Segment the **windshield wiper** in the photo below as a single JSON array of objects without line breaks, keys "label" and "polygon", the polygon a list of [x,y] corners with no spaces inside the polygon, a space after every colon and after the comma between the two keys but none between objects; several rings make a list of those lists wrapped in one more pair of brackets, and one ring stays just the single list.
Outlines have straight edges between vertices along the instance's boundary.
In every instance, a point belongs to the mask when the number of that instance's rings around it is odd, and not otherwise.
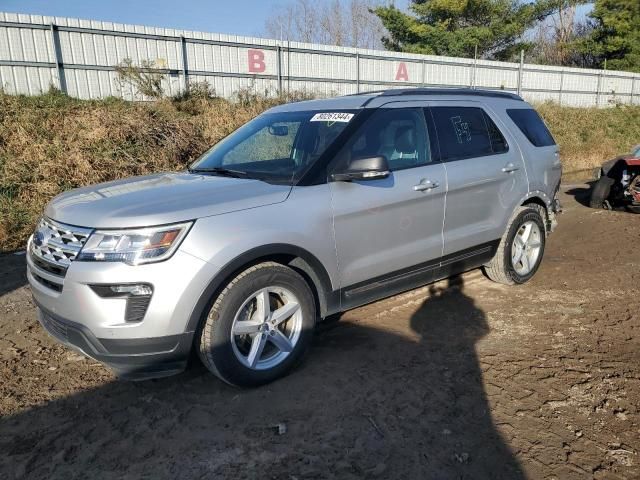
[{"label": "windshield wiper", "polygon": [[238,170],[229,169],[222,167],[212,167],[208,168],[204,168],[188,169],[189,173],[210,173],[237,178],[242,178],[248,176],[247,172]]}]

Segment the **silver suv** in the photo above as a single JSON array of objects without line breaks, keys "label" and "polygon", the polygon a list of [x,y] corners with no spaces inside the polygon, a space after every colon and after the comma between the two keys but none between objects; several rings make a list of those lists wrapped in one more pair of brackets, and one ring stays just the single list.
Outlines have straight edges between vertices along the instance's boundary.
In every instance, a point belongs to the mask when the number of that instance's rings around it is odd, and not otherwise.
[{"label": "silver suv", "polygon": [[139,379],[182,372],[193,349],[209,370],[228,383],[244,386],[262,385],[283,375],[299,362],[310,344],[316,320],[482,265],[488,277],[503,284],[521,284],[532,278],[542,260],[546,235],[554,228],[561,168],[557,146],[535,110],[519,97],[508,93],[473,90],[403,89],[288,104],[276,107],[255,118],[206,152],[188,171],[125,179],[66,192],[52,200],[28,245],[28,278],[43,327],[58,340],[112,367],[121,377]]}]

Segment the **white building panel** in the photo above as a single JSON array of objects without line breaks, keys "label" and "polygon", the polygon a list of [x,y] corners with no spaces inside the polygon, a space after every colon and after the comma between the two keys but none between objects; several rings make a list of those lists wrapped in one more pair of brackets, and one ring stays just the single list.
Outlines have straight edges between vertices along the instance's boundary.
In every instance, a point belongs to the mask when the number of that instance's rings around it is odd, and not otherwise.
[{"label": "white building panel", "polygon": [[290,69],[285,66],[284,71],[289,71],[291,76],[298,77],[336,79],[347,79],[354,80],[357,78],[356,65],[356,57],[334,56],[293,51],[289,54],[284,53],[283,57],[287,58],[286,64],[290,63]]},{"label": "white building panel", "polygon": [[[281,83],[283,90],[302,90],[320,96],[354,93],[359,90],[364,91],[423,84],[437,86],[472,86],[521,92],[526,99],[536,102],[549,100],[577,106],[610,105],[624,103],[640,104],[640,75],[624,72],[612,72],[525,64],[523,69],[516,63],[408,54],[265,39],[98,21],[0,12],[0,22],[22,23],[23,27],[0,25],[0,84],[5,91],[12,93],[37,94],[59,84],[51,23],[59,27],[56,32],[65,73],[67,93],[82,98],[102,98],[112,95],[141,100],[139,93],[121,87],[113,68],[128,57],[137,65],[144,61],[151,61],[158,67],[172,71],[163,81],[167,95],[179,94],[184,84],[182,35],[186,40],[186,64],[190,81],[208,81],[219,95],[230,97],[240,89],[250,88],[270,94],[276,94]],[[224,42],[230,44],[197,43],[197,39]],[[69,27],[89,31],[65,31]],[[275,46],[280,46],[280,62]]]},{"label": "white building panel", "polygon": [[590,74],[577,74],[569,70],[564,76],[563,85],[563,90],[581,92],[596,92],[598,87],[598,75]]},{"label": "white building panel", "polygon": [[382,82],[390,84],[397,83],[418,84],[422,84],[422,62],[395,60],[387,60],[380,58],[364,58],[360,60],[360,79],[369,82]]}]

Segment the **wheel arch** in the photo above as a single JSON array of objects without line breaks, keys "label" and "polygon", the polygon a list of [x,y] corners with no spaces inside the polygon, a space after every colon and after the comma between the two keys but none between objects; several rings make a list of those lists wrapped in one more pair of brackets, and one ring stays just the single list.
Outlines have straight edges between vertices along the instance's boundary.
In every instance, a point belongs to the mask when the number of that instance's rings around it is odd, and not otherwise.
[{"label": "wheel arch", "polygon": [[554,224],[554,214],[549,212],[552,210],[551,201],[546,193],[541,191],[534,191],[527,194],[520,202],[519,206],[530,206],[535,205],[541,207],[544,215],[543,220],[546,226],[547,232],[553,231],[555,227]]},{"label": "wheel arch", "polygon": [[521,206],[531,205],[533,204],[541,206],[545,211],[546,214],[547,212],[549,207],[540,196],[531,196],[521,203]]},{"label": "wheel arch", "polygon": [[258,263],[273,261],[288,266],[303,276],[311,289],[316,301],[316,307],[321,317],[337,312],[339,308],[339,292],[333,290],[329,274],[322,264],[313,254],[298,246],[287,244],[267,244],[247,251],[227,263],[211,280],[200,296],[192,312],[187,325],[187,331],[196,331],[208,312],[216,296],[225,286],[231,280],[242,271]]}]

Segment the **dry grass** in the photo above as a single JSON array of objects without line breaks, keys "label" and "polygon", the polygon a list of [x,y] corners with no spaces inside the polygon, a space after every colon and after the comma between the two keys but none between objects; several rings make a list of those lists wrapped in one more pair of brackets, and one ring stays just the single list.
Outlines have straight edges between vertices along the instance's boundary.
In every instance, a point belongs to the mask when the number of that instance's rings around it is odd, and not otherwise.
[{"label": "dry grass", "polygon": [[56,195],[69,189],[129,176],[183,169],[210,146],[261,112],[288,99],[270,98],[243,92],[232,102],[216,98],[193,98],[145,103],[134,103],[113,99],[98,101],[81,101],[54,92],[37,97],[12,96],[0,93],[0,252],[22,248],[47,202]]},{"label": "dry grass", "polygon": [[562,160],[565,173],[592,169],[598,166],[606,160],[623,153],[629,152],[633,146],[640,143],[640,107],[620,106],[602,109],[561,107],[555,104],[543,104],[536,107],[548,125],[560,147]]},{"label": "dry grass", "polygon": [[[22,248],[44,206],[53,196],[68,189],[123,177],[184,168],[211,145],[269,107],[290,99],[270,98],[245,91],[230,101],[204,95],[146,103],[132,103],[114,99],[95,101],[75,100],[55,92],[37,97],[10,96],[0,93],[0,252]],[[627,151],[632,144],[640,142],[640,108],[582,109],[540,105],[540,110],[560,145],[566,172],[591,168],[617,153]],[[306,93],[297,98],[307,98]]]}]

